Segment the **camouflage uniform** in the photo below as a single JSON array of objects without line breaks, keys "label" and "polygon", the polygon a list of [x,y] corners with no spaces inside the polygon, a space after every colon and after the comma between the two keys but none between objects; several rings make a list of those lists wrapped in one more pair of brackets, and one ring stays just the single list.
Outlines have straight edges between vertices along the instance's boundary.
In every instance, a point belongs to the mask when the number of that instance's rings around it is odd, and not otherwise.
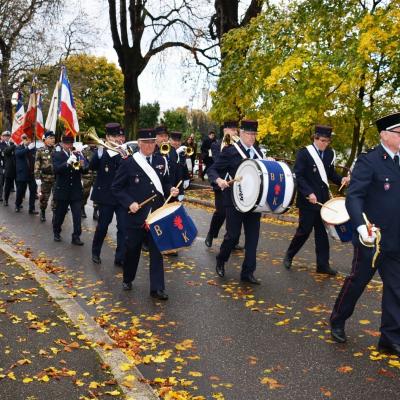
[{"label": "camouflage uniform", "polygon": [[[44,147],[37,149],[36,154],[35,160],[34,171],[35,179],[41,179],[41,192],[39,201],[40,205],[40,208],[42,211],[46,210],[50,196],[54,186],[55,178],[53,170],[52,158],[52,154],[55,150],[55,147],[46,145]],[[54,200],[52,200],[51,205],[52,210],[56,209],[55,208]]]},{"label": "camouflage uniform", "polygon": [[[82,217],[86,218],[86,214],[84,208],[87,203],[96,175],[96,172],[88,169],[86,172],[82,173],[83,196],[82,205]],[[93,157],[94,151],[97,148],[95,147],[88,146],[83,149],[82,153],[88,162],[90,162],[91,158]]]}]

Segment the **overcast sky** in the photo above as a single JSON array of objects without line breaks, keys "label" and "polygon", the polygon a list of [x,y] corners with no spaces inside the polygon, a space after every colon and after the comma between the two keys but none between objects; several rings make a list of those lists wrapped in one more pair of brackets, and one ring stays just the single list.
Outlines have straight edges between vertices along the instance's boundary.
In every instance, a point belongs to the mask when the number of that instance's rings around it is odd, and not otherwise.
[{"label": "overcast sky", "polygon": [[[171,49],[163,57],[165,61],[162,72],[159,67],[160,59],[156,57],[152,58],[145,70],[140,77],[139,84],[141,95],[141,104],[158,101],[162,110],[185,106],[189,106],[189,108],[202,108],[206,102],[210,101],[206,98],[210,84],[195,76],[189,81],[184,84],[183,80],[185,72],[182,66],[182,59],[190,56],[188,52],[177,49]],[[96,55],[103,56],[118,65],[116,53],[112,46],[108,15],[108,2],[105,0],[77,0],[77,2],[90,17],[90,20],[96,25],[100,32],[100,36],[101,40],[91,52]],[[206,106],[211,107],[208,102]],[[212,7],[213,3],[209,5]]]}]

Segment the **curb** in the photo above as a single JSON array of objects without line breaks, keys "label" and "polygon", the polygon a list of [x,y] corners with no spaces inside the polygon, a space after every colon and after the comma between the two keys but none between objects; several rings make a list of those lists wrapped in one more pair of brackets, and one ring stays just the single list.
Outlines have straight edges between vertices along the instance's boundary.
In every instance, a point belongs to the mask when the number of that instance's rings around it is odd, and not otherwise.
[{"label": "curb", "polygon": [[[92,347],[98,354],[103,361],[109,365],[111,371],[123,393],[131,400],[155,400],[159,399],[150,385],[139,381],[145,379],[138,369],[126,355],[119,349],[113,346],[117,345],[107,334],[94,320],[70,295],[59,289],[60,285],[51,277],[46,273],[39,269],[32,261],[17,253],[8,245],[0,241],[0,249],[10,257],[16,261],[38,281],[39,283],[68,316],[73,323],[78,326],[81,332],[93,343],[103,343],[111,345],[112,349],[105,351],[99,346]],[[133,383],[133,388],[128,388],[122,384],[129,375],[134,375],[136,379]],[[131,365],[131,369],[127,372],[122,372],[119,367],[122,363]]]}]

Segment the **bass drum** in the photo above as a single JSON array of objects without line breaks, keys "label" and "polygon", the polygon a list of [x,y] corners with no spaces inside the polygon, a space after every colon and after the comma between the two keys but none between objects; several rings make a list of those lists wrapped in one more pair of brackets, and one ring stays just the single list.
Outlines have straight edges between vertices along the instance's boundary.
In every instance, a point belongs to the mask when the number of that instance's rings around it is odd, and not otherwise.
[{"label": "bass drum", "polygon": [[353,233],[349,215],[346,208],[345,203],[345,197],[336,197],[325,202],[321,208],[320,214],[325,226],[328,233],[333,239],[343,242],[348,242],[352,240],[352,233]]},{"label": "bass drum", "polygon": [[295,194],[295,181],[292,173],[288,165],[280,161],[271,161],[255,159],[246,159],[242,161],[237,170],[235,178],[238,180],[233,183],[232,194],[233,203],[236,209],[241,212],[249,212],[249,211],[281,214],[287,211],[293,201]]}]

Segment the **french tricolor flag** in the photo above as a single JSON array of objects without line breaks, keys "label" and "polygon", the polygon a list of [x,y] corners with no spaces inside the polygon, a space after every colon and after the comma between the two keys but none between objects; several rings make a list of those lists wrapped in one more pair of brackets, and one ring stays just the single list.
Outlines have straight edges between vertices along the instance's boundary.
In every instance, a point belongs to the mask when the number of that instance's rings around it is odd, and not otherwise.
[{"label": "french tricolor flag", "polygon": [[22,92],[18,91],[16,101],[16,109],[13,120],[12,129],[12,139],[15,144],[20,144],[21,140],[21,135],[23,134],[24,124],[24,118],[25,114],[23,101],[23,97]]},{"label": "french tricolor flag", "polygon": [[36,123],[36,135],[39,139],[43,139],[44,129],[43,115],[42,108],[42,96],[40,92],[38,92],[36,101],[37,101]]},{"label": "french tricolor flag", "polygon": [[79,127],[78,120],[73,97],[71,86],[67,76],[67,72],[64,66],[62,70],[61,85],[60,105],[59,112],[59,118],[64,122],[66,129],[66,135],[75,137],[79,131]]}]

